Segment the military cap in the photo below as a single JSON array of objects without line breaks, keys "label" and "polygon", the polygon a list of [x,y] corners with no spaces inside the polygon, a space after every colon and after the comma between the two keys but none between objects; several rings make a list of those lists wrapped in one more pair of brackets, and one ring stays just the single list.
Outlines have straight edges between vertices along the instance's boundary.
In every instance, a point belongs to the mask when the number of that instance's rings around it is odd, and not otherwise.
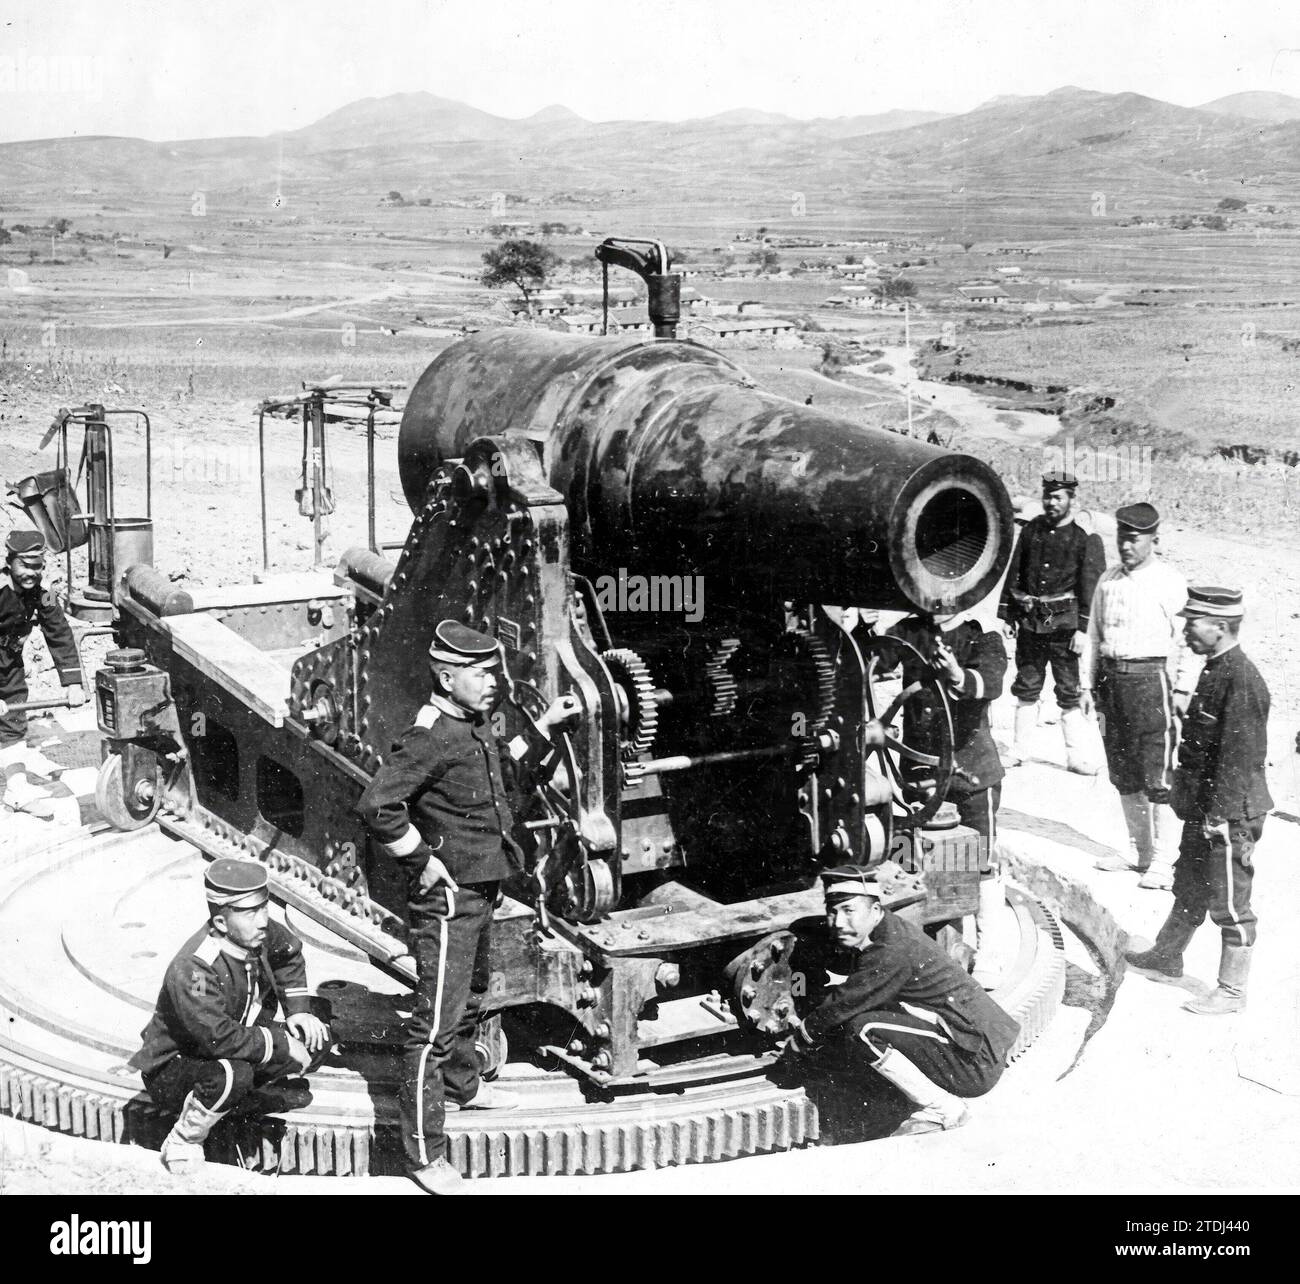
[{"label": "military cap", "polygon": [[500,651],[495,639],[462,623],[448,619],[437,624],[428,654],[431,660],[438,663],[482,667],[495,666],[500,660]]},{"label": "military cap", "polygon": [[1052,470],[1042,475],[1042,487],[1043,491],[1067,490],[1072,492],[1077,489],[1078,481],[1074,474],[1064,470]]},{"label": "military cap", "polygon": [[205,869],[204,881],[207,900],[211,905],[240,909],[257,907],[269,900],[268,877],[266,868],[261,863],[231,858],[222,858],[214,861]]},{"label": "military cap", "polygon": [[1216,586],[1189,587],[1187,603],[1178,615],[1189,619],[1207,617],[1226,619],[1240,619],[1244,613],[1242,592],[1238,589]]},{"label": "military cap", "polygon": [[39,556],[44,554],[46,547],[45,537],[37,530],[13,530],[7,535],[5,543],[6,556],[10,558],[21,556]]},{"label": "military cap", "polygon": [[1140,534],[1153,534],[1158,531],[1160,518],[1157,510],[1151,503],[1139,502],[1119,508],[1116,512],[1116,520],[1118,525]]},{"label": "military cap", "polygon": [[839,899],[857,896],[870,896],[881,900],[887,892],[878,879],[879,869],[853,865],[846,865],[824,870],[820,874],[824,895],[828,901],[833,897]]}]

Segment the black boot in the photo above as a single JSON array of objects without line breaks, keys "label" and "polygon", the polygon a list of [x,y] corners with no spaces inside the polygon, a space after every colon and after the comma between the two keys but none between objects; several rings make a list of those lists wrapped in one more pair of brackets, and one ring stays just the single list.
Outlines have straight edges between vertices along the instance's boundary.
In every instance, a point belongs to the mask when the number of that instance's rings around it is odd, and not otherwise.
[{"label": "black boot", "polygon": [[1155,943],[1151,949],[1146,951],[1124,951],[1124,957],[1127,963],[1134,967],[1175,979],[1183,977],[1183,953],[1195,930],[1182,916],[1175,913],[1170,915],[1160,929]]}]

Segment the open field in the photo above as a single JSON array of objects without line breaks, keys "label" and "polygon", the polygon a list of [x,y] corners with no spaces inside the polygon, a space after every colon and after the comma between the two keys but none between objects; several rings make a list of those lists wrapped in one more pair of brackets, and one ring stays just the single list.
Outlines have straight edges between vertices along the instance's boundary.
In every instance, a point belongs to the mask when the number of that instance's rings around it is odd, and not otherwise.
[{"label": "open field", "polygon": [[[963,192],[959,204],[980,206],[989,237],[955,231],[958,197],[949,193],[947,214],[909,188],[844,197],[845,205],[804,215],[714,192],[702,204],[525,201],[509,213],[585,230],[548,239],[564,263],[552,282],[557,291],[593,291],[600,281],[592,247],[606,231],[661,235],[684,254],[691,288],[724,306],[755,302],[801,327],[788,342],[735,354],[773,390],[866,422],[906,428],[900,380],[874,379],[864,353],[911,344],[939,366],[926,344],[937,339],[964,372],[1053,389],[1057,407],[1036,392],[1018,397],[1022,407],[1067,409],[1063,425],[1080,440],[1131,440],[1160,456],[1165,487],[1148,493],[1167,504],[1187,497],[1239,532],[1295,527],[1297,471],[1275,462],[1264,468],[1214,458],[1217,448],[1241,446],[1277,460],[1295,447],[1300,357],[1300,233],[1286,225],[1296,213],[1268,191],[1250,198],[1281,202],[1227,231],[1117,226],[1137,205],[1127,198],[1094,219],[1082,185],[1045,193],[1040,201]],[[510,293],[485,291],[476,281],[493,216],[482,200],[388,208],[375,199],[312,194],[286,191],[277,210],[259,194],[96,199],[93,192],[0,205],[13,239],[0,246],[0,473],[21,477],[13,451],[34,447],[54,407],[91,401],[142,405],[174,439],[210,439],[216,423],[250,434],[257,400],[293,390],[304,377],[410,382],[463,329],[508,323]],[[830,266],[865,255],[916,283],[913,315],[828,305],[850,287]],[[964,422],[930,418],[942,440],[1001,461],[1007,441],[980,441],[979,416]],[[1002,306],[971,306],[956,291],[971,281],[996,281],[1009,298]],[[759,276],[750,265],[760,224],[777,248],[778,271]],[[856,375],[829,380],[820,369],[826,344],[842,347]],[[1098,485],[1093,502],[1106,505],[1134,497],[1130,486]],[[1194,208],[1185,197],[1147,195],[1159,213]],[[916,406],[937,403],[934,384],[914,384]],[[993,403],[1017,404],[1017,393],[988,387]],[[1211,190],[1195,209],[1212,210],[1220,193]],[[1111,399],[1109,410],[1086,407],[1090,396]],[[70,220],[61,236],[45,226],[54,218]],[[616,271],[610,284],[636,284]],[[1042,215],[1032,240],[1024,228]]]}]

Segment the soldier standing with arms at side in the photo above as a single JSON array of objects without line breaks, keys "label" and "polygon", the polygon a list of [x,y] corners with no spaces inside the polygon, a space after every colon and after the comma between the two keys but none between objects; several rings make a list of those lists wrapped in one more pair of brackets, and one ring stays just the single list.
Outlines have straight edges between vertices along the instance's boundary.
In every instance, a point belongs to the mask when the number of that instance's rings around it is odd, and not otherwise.
[{"label": "soldier standing with arms at side", "polygon": [[1240,590],[1212,587],[1191,588],[1183,611],[1184,631],[1190,650],[1207,658],[1187,713],[1180,761],[1173,788],[1173,807],[1183,822],[1180,855],[1173,883],[1174,904],[1150,951],[1125,953],[1129,964],[1173,978],[1182,977],[1184,950],[1207,913],[1223,934],[1217,989],[1183,1005],[1186,1011],[1206,1015],[1223,1015],[1243,1011],[1257,920],[1250,903],[1253,877],[1253,853],[1272,803],[1265,777],[1270,694],[1256,667],[1241,650],[1238,639],[1243,610]]},{"label": "soldier standing with arms at side", "polygon": [[1098,860],[1096,867],[1104,871],[1139,870],[1141,888],[1170,890],[1179,853],[1180,825],[1169,803],[1178,743],[1178,718],[1190,698],[1197,660],[1182,644],[1179,614],[1188,597],[1184,578],[1157,558],[1159,515],[1153,505],[1143,502],[1120,508],[1116,513],[1119,562],[1099,579],[1091,610],[1087,644],[1080,660],[1081,706],[1086,714],[1095,705],[1103,720],[1103,740],[1111,783],[1118,789],[1131,844],[1136,851],[1136,865],[1119,855]]},{"label": "soldier standing with arms at side", "polygon": [[80,659],[72,631],[52,591],[41,586],[46,543],[40,532],[14,530],[5,540],[9,584],[0,584],[0,797],[7,808],[48,818],[53,813],[48,795],[30,782],[27,775],[26,712],[9,710],[8,706],[29,699],[22,651],[29,635],[39,624],[71,706],[84,704]]},{"label": "soldier standing with arms at side", "polygon": [[1007,765],[1016,767],[1028,757],[1027,741],[1038,720],[1038,702],[1049,665],[1053,675],[1070,771],[1094,776],[1100,768],[1089,749],[1092,734],[1080,705],[1079,657],[1086,647],[1091,603],[1097,583],[1107,566],[1101,537],[1084,531],[1073,517],[1078,478],[1065,471],[1051,471],[1042,477],[1042,514],[1031,519],[1023,529],[1007,576],[998,615],[1016,632],[1016,673],[1010,692],[1017,700],[1013,746]]},{"label": "soldier standing with arms at side", "polygon": [[[399,864],[406,875],[411,947],[418,973],[415,1010],[406,1027],[403,1079],[399,1093],[400,1126],[409,1176],[429,1194],[462,1194],[463,1180],[447,1158],[446,1110],[508,1108],[518,1104],[514,1096],[481,1081],[474,1035],[481,1002],[489,983],[489,934],[500,883],[523,871],[522,855],[510,834],[514,822],[502,778],[497,740],[484,720],[497,699],[501,657],[495,640],[454,620],[439,623],[428,653],[434,689],[365,790],[356,808],[376,842]],[[532,748],[519,736],[508,747],[521,776],[532,775],[549,753],[548,730],[580,712],[575,696],[555,700],[535,725],[541,734]]]}]

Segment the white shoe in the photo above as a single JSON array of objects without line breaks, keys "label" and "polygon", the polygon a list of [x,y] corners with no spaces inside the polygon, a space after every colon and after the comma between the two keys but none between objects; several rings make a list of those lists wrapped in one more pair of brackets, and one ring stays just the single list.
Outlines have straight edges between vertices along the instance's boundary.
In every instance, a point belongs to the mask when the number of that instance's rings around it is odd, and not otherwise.
[{"label": "white shoe", "polygon": [[478,1091],[468,1103],[445,1102],[445,1111],[468,1110],[487,1110],[516,1108],[519,1104],[519,1097],[492,1084],[481,1082]]},{"label": "white shoe", "polygon": [[465,1182],[461,1175],[449,1162],[446,1158],[440,1158],[422,1168],[413,1170],[409,1174],[410,1178],[426,1192],[435,1195],[460,1195],[466,1193],[464,1189]]},{"label": "white shoe", "polygon": [[51,819],[54,813],[54,801],[45,790],[31,784],[26,775],[15,775],[8,778],[3,797],[3,805],[13,811],[26,814],[43,819]]},{"label": "white shoe", "polygon": [[969,1122],[969,1110],[963,1107],[959,1112],[951,1112],[927,1106],[916,1111],[900,1124],[890,1135],[896,1137],[927,1134],[931,1132],[952,1130],[962,1126]]}]

